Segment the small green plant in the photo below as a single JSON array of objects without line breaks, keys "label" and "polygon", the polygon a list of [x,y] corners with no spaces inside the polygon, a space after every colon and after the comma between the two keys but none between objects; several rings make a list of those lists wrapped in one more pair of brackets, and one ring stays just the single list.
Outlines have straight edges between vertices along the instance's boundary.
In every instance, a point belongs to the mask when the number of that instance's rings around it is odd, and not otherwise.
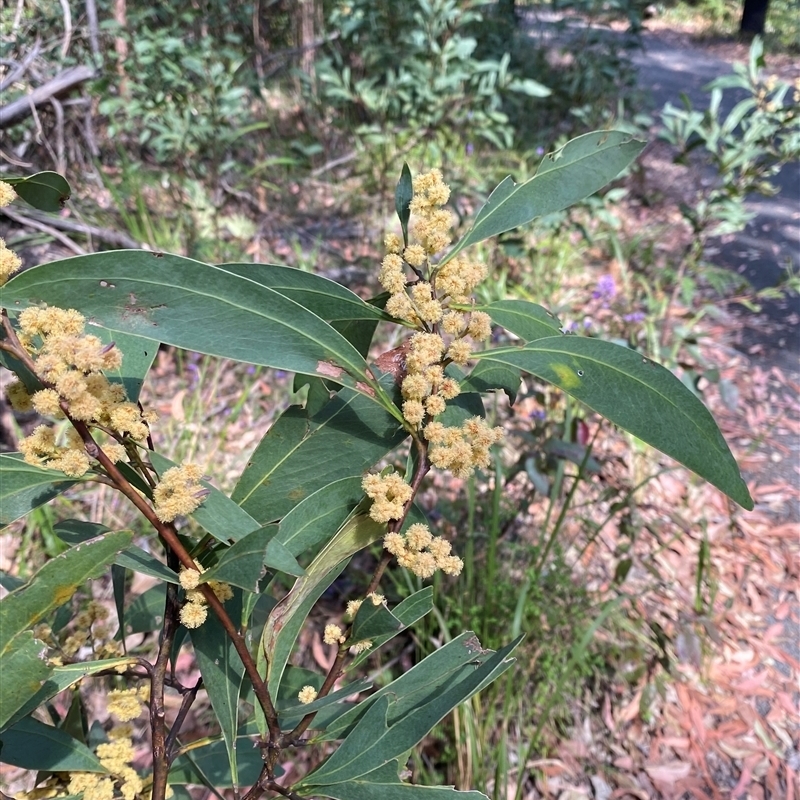
[{"label": "small green plant", "polygon": [[[765,66],[762,41],[757,37],[751,46],[748,64],[735,64],[733,74],[716,79],[709,86],[711,93],[709,107],[704,111],[694,109],[685,94],[683,110],[667,104],[662,114],[663,126],[661,136],[679,149],[676,161],[688,165],[692,154],[700,150],[699,165],[696,159],[693,166],[713,170],[716,179],[712,185],[699,189],[695,199],[680,206],[682,217],[692,230],[692,239],[675,268],[672,291],[663,310],[663,318],[669,317],[671,307],[680,295],[689,306],[701,280],[711,282],[724,280],[725,274],[706,263],[705,256],[710,238],[741,231],[754,215],[745,208],[745,200],[754,193],[771,196],[779,191],[770,180],[783,166],[800,158],[800,85],[793,86],[774,77],[763,79],[760,73]],[[726,89],[746,93],[723,119],[721,115],[721,105]],[[665,325],[662,334],[662,346],[667,344],[670,325]]]},{"label": "small green plant", "polygon": [[[484,797],[481,792],[419,786],[398,777],[411,751],[436,724],[511,668],[522,634],[492,651],[466,630],[378,689],[358,671],[359,664],[434,609],[431,587],[423,587],[392,607],[378,590],[393,564],[421,579],[462,573],[461,542],[437,535],[415,501],[432,471],[465,479],[498,463],[493,451],[506,432],[486,422],[483,393],[515,392],[523,373],[535,374],[703,476],[745,508],[754,505],[734,459],[708,410],[672,373],[624,346],[565,334],[552,314],[532,302],[502,299],[479,307],[472,297],[487,270],[466,257],[466,248],[578,201],[598,190],[632,162],[644,145],[619,131],[585,134],[545,157],[530,181],[501,181],[462,238],[451,246],[449,191],[437,170],[413,177],[405,166],[394,196],[400,226],[387,236],[379,280],[386,293],[368,302],[333,281],[297,269],[253,263],[216,265],[168,254],[139,251],[104,252],[45,264],[15,275],[21,260],[3,245],[0,249],[1,363],[18,377],[7,392],[16,409],[33,409],[47,419],[20,442],[20,453],[0,454],[1,524],[10,525],[72,489],[98,486],[125,499],[153,533],[148,539],[81,518],[46,523],[66,547],[23,583],[12,575],[2,577],[10,593],[0,601],[0,739],[3,761],[29,770],[49,796],[161,800],[189,783],[249,800],[265,795],[291,798]],[[306,400],[285,410],[257,445],[230,495],[213,486],[194,462],[175,463],[154,448],[155,414],[139,401],[141,387],[162,344],[294,373]],[[335,612],[320,600],[355,557],[380,541],[383,548],[364,583],[353,582]],[[367,360],[379,323],[406,335],[399,347]],[[302,661],[301,633],[332,657],[325,671]],[[105,696],[105,714],[87,705],[75,687],[86,680]],[[134,768],[133,735],[150,743],[151,761],[141,772]],[[519,343],[476,349],[491,338],[493,324],[518,337]],[[51,203],[64,197],[63,185],[39,178],[39,198]],[[201,696],[207,701],[202,728],[192,730],[187,721]],[[128,580],[134,571],[155,581],[151,589],[135,595]],[[189,654],[199,679],[180,669],[181,654]],[[99,584],[113,592],[113,605],[92,595]],[[13,201],[12,187],[0,182],[0,206]],[[488,634],[491,615],[475,620]],[[547,558],[546,543],[534,568]]]}]

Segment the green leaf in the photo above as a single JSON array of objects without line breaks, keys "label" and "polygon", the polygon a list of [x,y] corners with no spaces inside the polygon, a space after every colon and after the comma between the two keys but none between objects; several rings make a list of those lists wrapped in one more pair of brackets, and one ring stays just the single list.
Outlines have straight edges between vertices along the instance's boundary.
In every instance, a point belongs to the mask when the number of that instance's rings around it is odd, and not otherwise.
[{"label": "green leaf", "polygon": [[[134,544],[119,553],[113,563],[119,566],[174,584],[178,584],[178,575],[153,556]],[[74,545],[93,538],[110,530],[106,526],[75,519],[66,519],[55,524],[54,530],[58,537],[67,544]]]},{"label": "green leaf", "polygon": [[367,320],[379,321],[392,319],[380,309],[366,302],[352,291],[334,281],[319,275],[291,267],[256,263],[234,263],[221,265],[221,269],[240,276],[275,291],[299,304],[327,322],[338,321]]},{"label": "green leaf", "polygon": [[457,706],[490,683],[512,666],[511,653],[521,641],[522,636],[504,648],[490,655],[484,662],[477,665],[466,678],[431,697],[427,702],[412,709],[403,717],[390,723],[389,708],[394,704],[387,693],[372,704],[341,745],[323,764],[304,779],[303,786],[328,786],[356,779],[397,758],[419,743],[439,721]]},{"label": "green leaf", "polygon": [[410,217],[410,203],[413,198],[413,182],[411,173],[407,163],[404,163],[395,193],[395,209],[401,225],[404,244],[408,244],[408,225]]},{"label": "green leaf", "polygon": [[467,377],[461,383],[461,389],[482,393],[501,390],[505,392],[512,404],[514,404],[522,375],[518,369],[483,361],[479,361]]},{"label": "green leaf", "polygon": [[293,728],[302,717],[309,713],[316,712],[335,704],[340,703],[346,698],[365,691],[371,688],[373,684],[369,679],[363,679],[357,680],[325,696],[307,704],[299,704],[297,696],[300,690],[306,685],[311,685],[318,690],[323,682],[323,676],[315,675],[317,680],[307,679],[298,685],[294,679],[297,668],[290,666],[286,668],[281,688],[282,693],[290,687],[285,686],[287,677],[291,675],[293,679],[291,683],[291,697],[278,704],[281,726],[284,730]]},{"label": "green leaf", "polygon": [[249,592],[259,593],[258,583],[266,573],[266,567],[295,576],[303,575],[303,570],[289,551],[279,542],[275,540],[278,529],[278,525],[268,525],[251,533],[223,551],[217,563],[202,575],[202,583],[211,580],[219,580],[242,588]]},{"label": "green leaf", "polygon": [[331,482],[308,496],[284,516],[281,520],[277,539],[295,556],[302,554],[319,546],[331,538],[349,515],[364,498],[360,475]]},{"label": "green leaf", "polygon": [[[432,586],[426,586],[401,602],[392,611],[393,616],[400,621],[403,630],[411,626],[433,609],[433,590]],[[353,669],[381,646],[396,636],[396,630],[385,634],[372,637],[373,646],[368,650],[356,655],[347,667],[348,672]]]},{"label": "green leaf", "polygon": [[498,185],[479,212],[471,229],[439,263],[443,265],[465,248],[483,240],[525,224],[537,217],[565,209],[599,190],[628,167],[644,148],[645,143],[630,138],[628,134],[617,131],[598,131],[583,135],[566,143],[562,148],[544,157],[534,177],[519,186],[509,176]]},{"label": "green leaf", "polygon": [[314,793],[336,800],[487,800],[487,796],[478,791],[459,791],[451,786],[422,786],[403,783],[399,780],[398,773],[399,765],[397,761],[392,761],[355,779],[332,785],[314,786]]},{"label": "green leaf", "polygon": [[1,453],[0,458],[0,527],[4,527],[24,516],[32,510],[48,502],[73,486],[86,480],[68,478],[61,472],[27,464],[20,453]]},{"label": "green leaf", "polygon": [[130,635],[136,633],[148,633],[159,629],[163,623],[165,605],[166,587],[162,584],[150,588],[140,595],[136,596],[128,608],[125,615],[125,635]]},{"label": "green leaf", "polygon": [[697,473],[747,509],[753,509],[753,502],[733,457],[713,418],[701,401],[668,370],[630,349],[601,340],[574,336],[543,338],[520,348],[505,348],[479,353],[475,357],[488,362],[522,369],[556,385],[608,419]]},{"label": "green leaf", "polygon": [[37,695],[43,682],[48,679],[53,670],[44,659],[47,647],[40,641],[35,639],[32,631],[23,631],[13,639],[7,651],[0,659],[0,673],[2,677],[0,684],[0,732],[18,716],[25,716],[17,712],[28,705],[29,700]]},{"label": "green leaf", "polygon": [[346,477],[359,476],[407,437],[406,433],[392,416],[365,396],[348,389],[342,389],[318,412],[311,417],[299,406],[291,406],[273,424],[252,455],[232,494],[232,499],[261,524],[278,520],[305,499],[328,484]]},{"label": "green leaf", "polygon": [[[30,713],[57,694],[75,684],[87,676],[130,663],[135,659],[121,658],[88,662],[82,662],[54,668],[48,668],[50,674],[46,678],[38,690],[5,722],[0,723],[0,732],[8,725],[12,725]],[[10,671],[3,671],[3,679],[0,683],[0,696],[4,697],[7,689],[7,684],[14,683],[11,679],[15,674]],[[26,630],[16,641],[28,635],[33,636],[32,632]],[[5,670],[5,656],[1,663],[0,670]],[[44,645],[37,643],[37,649],[40,653]],[[2,700],[0,706],[5,710],[5,700]],[[46,666],[40,659],[39,663]]]},{"label": "green leaf", "polygon": [[[199,669],[203,679],[203,685],[207,693],[226,744],[232,784],[236,786],[239,781],[236,742],[238,723],[238,702],[245,671],[243,664],[233,644],[216,615],[210,613],[205,622],[199,627],[190,631]],[[233,620],[241,617],[242,592],[236,591],[233,598],[226,603],[226,609]]]},{"label": "green leaf", "polygon": [[44,171],[22,178],[4,178],[5,182],[11,184],[19,196],[33,207],[48,212],[60,212],[72,193],[69,184],[58,172]]},{"label": "green leaf", "polygon": [[304,576],[298,579],[292,589],[272,610],[262,635],[261,650],[269,656],[267,678],[268,688],[272,696],[277,696],[283,673],[298,635],[306,617],[316,601],[341,572],[346,561],[356,553],[381,538],[385,532],[385,525],[380,525],[367,516],[355,516],[342,527],[308,567]]},{"label": "green leaf", "polygon": [[562,326],[556,317],[540,305],[528,301],[515,299],[497,301],[486,306],[482,306],[481,310],[489,314],[493,322],[509,331],[527,342],[560,334]]},{"label": "green leaf", "polygon": [[51,611],[67,602],[86,581],[99,575],[121,550],[130,544],[132,536],[130,532],[113,532],[76,546],[48,561],[33,577],[28,583],[6,596],[0,603],[0,657],[6,652],[15,636],[32,627]]},{"label": "green leaf", "polygon": [[96,756],[87,746],[60,730],[27,716],[0,734],[0,757],[5,763],[30,770],[57,772],[86,772],[107,773]]},{"label": "green leaf", "polygon": [[128,400],[132,402],[137,402],[145,379],[154,361],[159,349],[158,343],[150,339],[119,332],[114,333],[102,328],[96,328],[91,332],[106,344],[113,342],[123,355],[122,364],[117,370],[104,370],[105,375],[110,381],[120,383],[124,386]]},{"label": "green leaf", "polygon": [[[371,705],[381,696],[388,695],[394,701],[390,709],[389,723],[391,724],[440,695],[472,674],[476,665],[481,665],[493,652],[484,650],[474,633],[467,631],[432,653],[398,678],[344,713],[329,725],[325,733],[317,738],[320,742],[346,738],[358,723]],[[399,605],[394,611],[399,616]]]},{"label": "green leaf", "polygon": [[143,251],[124,250],[95,253],[45,264],[22,272],[0,289],[0,305],[13,313],[28,306],[46,303],[79,310],[97,326],[216,356],[359,384],[364,389],[373,383],[364,360],[354,347],[322,319],[282,294],[223,267],[216,267],[183,257]]},{"label": "green leaf", "polygon": [[[210,785],[215,788],[225,788],[233,786],[228,753],[224,741],[217,740],[189,750],[177,757],[169,773],[169,783],[177,785],[194,784]],[[240,736],[237,742],[237,756],[238,776],[240,785],[253,784],[258,780],[263,762],[260,749],[252,747],[252,742]]]},{"label": "green leaf", "polygon": [[[191,517],[209,533],[221,542],[228,544],[232,541],[238,541],[262,526],[235,502],[207,481],[199,481],[209,493],[199,508],[192,513]],[[166,470],[177,465],[157,452],[150,452],[150,458],[159,475],[163,475]]]},{"label": "green leaf", "polygon": [[361,604],[353,622],[352,631],[352,638],[354,642],[372,640],[380,636],[395,635],[403,629],[403,624],[382,602],[375,606],[368,597]]}]

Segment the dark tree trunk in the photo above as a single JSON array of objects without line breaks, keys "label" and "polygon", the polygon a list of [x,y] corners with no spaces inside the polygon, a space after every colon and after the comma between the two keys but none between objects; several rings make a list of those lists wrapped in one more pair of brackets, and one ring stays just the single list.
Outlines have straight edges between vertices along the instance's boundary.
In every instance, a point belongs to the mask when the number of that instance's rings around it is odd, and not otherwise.
[{"label": "dark tree trunk", "polygon": [[763,35],[769,2],[769,0],[744,0],[740,28],[740,33],[743,38],[751,38],[756,35]]}]

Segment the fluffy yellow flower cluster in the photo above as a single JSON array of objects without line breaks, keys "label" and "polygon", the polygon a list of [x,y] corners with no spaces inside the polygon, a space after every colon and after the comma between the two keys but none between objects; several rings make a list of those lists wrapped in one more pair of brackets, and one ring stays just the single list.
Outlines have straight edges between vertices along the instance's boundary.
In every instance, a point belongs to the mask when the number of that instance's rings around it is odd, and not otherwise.
[{"label": "fluffy yellow flower cluster", "polygon": [[[485,266],[470,264],[459,255],[439,268],[430,259],[451,242],[452,215],[443,207],[449,199],[449,188],[444,184],[439,169],[415,177],[413,181],[413,198],[410,204],[413,221],[409,245],[404,248],[398,236],[391,234],[384,241],[389,252],[380,266],[379,281],[390,294],[386,307],[388,313],[420,329],[409,341],[401,386],[404,400],[403,415],[410,424],[417,427],[443,413],[447,402],[460,394],[458,382],[444,374],[445,367],[450,363],[466,365],[472,353],[472,343],[487,340],[491,334],[491,320],[485,312],[465,311],[450,307],[450,303],[467,304],[475,287],[486,275]],[[408,283],[406,274],[409,268],[416,274],[416,280]]]},{"label": "fluffy yellow flower cluster", "polygon": [[298,699],[300,703],[306,705],[311,703],[317,698],[318,692],[312,685],[306,685],[298,692]]},{"label": "fluffy yellow flower cluster", "polygon": [[[201,565],[199,570],[181,568],[179,575],[179,583],[186,592],[186,602],[180,612],[180,621],[187,628],[197,628],[205,622],[208,612],[205,596],[197,588],[200,582],[200,576],[205,570]],[[210,580],[206,583],[222,603],[233,597],[233,592],[229,584],[214,580]],[[164,477],[172,471],[168,470]]]},{"label": "fluffy yellow flower cluster", "polygon": [[465,421],[460,427],[448,427],[437,421],[430,422],[424,429],[424,434],[430,445],[428,456],[432,465],[440,469],[449,469],[456,477],[465,478],[470,476],[476,467],[486,468],[490,462],[490,447],[501,440],[503,436],[503,429],[499,427],[491,428],[481,417],[475,417]]},{"label": "fluffy yellow flower cluster", "polygon": [[323,634],[323,643],[330,645],[338,645],[342,644],[347,640],[340,626],[335,624],[329,624],[325,626]]},{"label": "fluffy yellow flower cluster", "polygon": [[[75,310],[30,307],[19,314],[19,340],[34,360],[37,375],[52,387],[30,393],[21,381],[14,382],[7,388],[7,396],[12,407],[19,411],[34,410],[43,415],[59,419],[63,418],[65,406],[74,419],[115,432],[120,439],[127,436],[136,441],[146,438],[149,423],[155,420],[155,413],[142,413],[137,405],[127,400],[122,384],[111,383],[101,371],[120,368],[122,355],[114,345],[104,345],[98,337],[84,334],[85,318]],[[65,446],[57,446],[54,432],[46,426],[38,426],[32,435],[20,442],[20,450],[28,463],[60,470],[70,477],[81,477],[90,466],[83,442],[75,431],[68,432]],[[125,447],[118,442],[111,442],[103,448],[110,459],[118,461],[125,459]]]},{"label": "fluffy yellow flower cluster", "polygon": [[199,482],[202,476],[202,470],[199,466],[184,462],[179,466],[170,468],[164,472],[154,490],[153,495],[156,516],[163,522],[172,522],[177,516],[190,514],[200,506],[203,500],[209,493]]},{"label": "fluffy yellow flower cluster", "polygon": [[96,748],[96,753],[101,764],[109,773],[105,775],[87,772],[76,772],[71,774],[67,790],[70,795],[82,795],[85,800],[112,800],[120,795],[126,800],[132,800],[143,791],[143,782],[132,766],[134,756],[132,720],[139,716],[142,710],[142,703],[149,700],[150,683],[141,685],[138,689],[113,690],[109,693],[107,706],[109,713],[118,718],[123,724],[115,725],[108,732],[109,742],[99,744]]},{"label": "fluffy yellow flower cluster", "polygon": [[[7,248],[4,240],[0,237],[0,286],[6,283],[9,277],[17,271],[21,265],[21,260],[18,255],[11,250]],[[0,208],[10,205],[16,197],[16,193],[11,185],[3,181],[0,181]]]},{"label": "fluffy yellow flower cluster", "polygon": [[410,570],[421,579],[429,578],[439,569],[449,575],[458,576],[463,568],[463,561],[456,556],[451,555],[451,544],[441,537],[433,537],[427,525],[416,523],[409,527],[405,535],[398,533],[387,533],[384,539],[384,546],[387,551],[396,557],[399,565]]},{"label": "fluffy yellow flower cluster", "polygon": [[369,498],[373,500],[370,512],[371,518],[380,523],[386,523],[393,519],[402,519],[405,505],[412,497],[413,491],[398,473],[391,473],[384,476],[373,474],[365,475],[362,481],[362,487]]}]

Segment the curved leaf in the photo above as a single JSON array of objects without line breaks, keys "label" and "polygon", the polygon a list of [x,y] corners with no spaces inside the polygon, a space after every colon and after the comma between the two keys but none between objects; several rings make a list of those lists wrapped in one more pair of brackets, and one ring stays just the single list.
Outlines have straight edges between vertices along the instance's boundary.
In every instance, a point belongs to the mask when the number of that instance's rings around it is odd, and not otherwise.
[{"label": "curved leaf", "polygon": [[26,717],[0,734],[0,753],[3,762],[29,770],[57,772],[90,772],[103,773],[107,772],[95,754],[85,745],[61,730],[38,721],[30,717]]},{"label": "curved leaf", "polygon": [[306,617],[316,601],[340,573],[348,559],[383,536],[386,528],[364,515],[348,520],[308,567],[304,576],[296,581],[292,589],[272,610],[262,636],[261,649],[268,657],[267,683],[271,696],[276,697],[283,673],[297,637]]},{"label": "curved leaf", "polygon": [[357,350],[327,323],[295,301],[270,288],[233,271],[178,256],[143,251],[126,250],[95,253],[45,264],[20,273],[0,289],[0,304],[11,312],[42,303],[76,309],[88,317],[93,325],[208,354],[281,369],[343,380],[346,373],[356,381],[373,383],[364,360]]},{"label": "curved leaf", "polygon": [[57,212],[61,210],[71,194],[69,183],[58,173],[51,171],[44,171],[22,178],[3,178],[6,182],[11,184],[19,196],[33,207],[48,212]]},{"label": "curved leaf", "polygon": [[1,453],[0,458],[0,527],[4,527],[24,516],[32,510],[48,502],[84,479],[69,479],[61,472],[27,464],[20,453]]},{"label": "curved leaf", "polygon": [[601,340],[574,336],[560,336],[536,340],[520,348],[505,348],[475,354],[482,361],[515,367],[533,374],[556,385],[608,419],[697,473],[745,508],[753,509],[753,502],[729,448],[709,411],[670,371],[630,349]]},{"label": "curved leaf", "polygon": [[44,658],[47,647],[40,641],[35,639],[32,631],[24,631],[13,639],[10,646],[0,659],[0,673],[2,677],[0,684],[0,731],[26,713],[18,713],[30,704],[30,699],[38,696],[43,682],[49,678],[53,669]]},{"label": "curved leaf", "polygon": [[280,519],[305,498],[338,479],[360,475],[405,438],[406,434],[394,418],[366,396],[344,388],[312,417],[302,407],[294,406],[286,410],[271,427],[253,453],[230,498],[262,525]]},{"label": "curved leaf", "polygon": [[464,248],[496,235],[523,225],[538,217],[564,209],[596,192],[616,177],[633,162],[645,146],[644,142],[631,139],[628,134],[617,131],[597,131],[577,137],[543,159],[535,176],[522,184],[516,184],[509,176],[499,184],[478,213],[471,229],[439,263],[444,264]]},{"label": "curved leaf", "polygon": [[460,791],[451,786],[425,786],[403,783],[398,778],[399,766],[398,761],[393,761],[355,779],[332,785],[314,786],[314,793],[335,800],[400,800],[487,800],[487,796],[480,791]]},{"label": "curved leaf", "polygon": [[15,590],[0,601],[0,657],[4,654],[15,636],[39,622],[47,613],[67,602],[84,582],[97,576],[115,557],[122,550],[131,544],[132,534],[126,531],[120,531],[105,534],[87,542],[75,546],[45,563],[27,584]]},{"label": "curved leaf", "polygon": [[[89,662],[82,662],[53,668],[47,667],[44,661],[39,661],[49,672],[38,691],[29,698],[10,718],[8,722],[13,725],[21,718],[31,713],[42,704],[60,692],[68,688],[87,676],[133,662],[135,658],[118,658]],[[4,696],[7,688],[7,684],[13,682],[14,674],[3,667],[3,679],[0,683],[0,696]],[[26,630],[15,642],[30,634],[32,639],[33,633]],[[38,650],[42,650],[45,646],[39,643]],[[0,731],[5,727],[5,723],[0,723]],[[0,702],[2,708],[4,702]],[[6,663],[4,658],[2,664]]]},{"label": "curved leaf", "polygon": [[554,336],[561,332],[562,326],[558,319],[541,305],[520,299],[499,300],[480,309],[489,314],[493,322],[509,331],[527,342],[542,338]]}]

